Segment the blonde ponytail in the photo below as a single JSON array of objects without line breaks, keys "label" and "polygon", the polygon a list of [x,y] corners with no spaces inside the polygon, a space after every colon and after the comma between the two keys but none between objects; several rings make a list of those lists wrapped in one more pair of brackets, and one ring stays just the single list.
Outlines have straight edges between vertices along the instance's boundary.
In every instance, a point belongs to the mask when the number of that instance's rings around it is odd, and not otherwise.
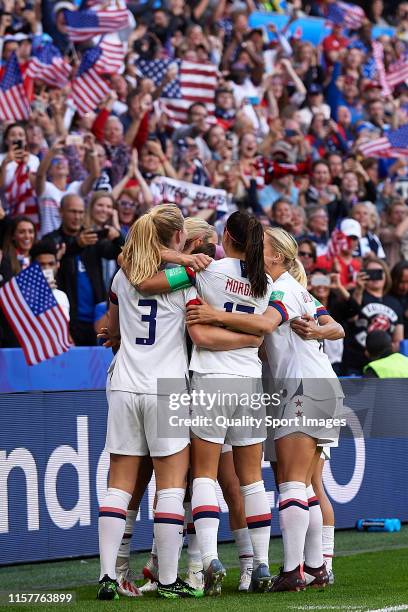
[{"label": "blonde ponytail", "polygon": [[292,277],[304,287],[307,288],[307,276],[303,265],[301,261],[297,258],[292,261],[288,270]]},{"label": "blonde ponytail", "polygon": [[132,225],[122,252],[123,260],[121,266],[130,283],[136,286],[158,272],[161,264],[161,249],[168,246],[175,232],[183,229],[184,221],[182,214],[176,206],[168,205],[161,205],[155,207],[141,217]]},{"label": "blonde ponytail", "polygon": [[274,250],[278,253],[282,255],[283,263],[287,270],[296,281],[300,283],[303,287],[307,287],[307,277],[303,265],[297,256],[298,254],[298,246],[294,237],[284,229],[278,228],[268,228],[265,233],[272,244]]}]

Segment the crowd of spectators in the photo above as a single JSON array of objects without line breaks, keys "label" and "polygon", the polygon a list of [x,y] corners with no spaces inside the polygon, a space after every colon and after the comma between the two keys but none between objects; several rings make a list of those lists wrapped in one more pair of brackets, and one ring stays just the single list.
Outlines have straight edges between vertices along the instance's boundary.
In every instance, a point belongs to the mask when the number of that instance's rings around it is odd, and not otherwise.
[{"label": "crowd of spectators", "polygon": [[[96,345],[96,332],[106,310],[106,295],[126,234],[134,220],[160,201],[156,178],[162,176],[227,191],[229,211],[245,209],[266,224],[292,231],[299,243],[299,255],[309,276],[309,289],[347,329],[344,343],[327,343],[326,349],[339,374],[360,374],[366,361],[365,339],[368,332],[379,329],[389,332],[395,351],[408,332],[408,157],[363,157],[360,144],[408,124],[408,79],[385,95],[373,54],[373,26],[394,26],[394,31],[380,36],[385,67],[408,62],[408,2],[374,0],[361,3],[367,17],[360,29],[353,32],[335,24],[318,46],[311,44],[298,29],[291,35],[273,25],[263,28],[249,26],[252,12],[283,10],[293,18],[325,15],[331,0],[216,0],[151,0],[143,4],[129,2],[129,28],[118,33],[127,51],[121,71],[108,77],[111,91],[96,109],[80,116],[72,106],[68,88],[58,90],[36,80],[31,82],[31,115],[25,123],[0,122],[3,151],[0,157],[0,286],[35,260],[39,262],[70,321],[70,333],[76,346]],[[63,9],[76,7],[67,0],[53,5],[41,0],[2,0],[0,19],[0,79],[6,61],[16,52],[23,76],[35,46],[50,38],[75,68],[88,44],[72,44],[66,34]],[[187,125],[176,126],[162,100],[163,88],[175,78],[175,66],[171,64],[159,85],[141,75],[135,62],[140,57],[151,59],[168,58],[215,64],[217,71],[214,114],[203,102],[191,103]],[[11,185],[21,164],[26,166],[33,191],[27,210],[14,210]],[[227,213],[205,208],[182,209],[187,216],[199,215],[221,234]],[[0,347],[18,346],[17,341],[0,311]]]}]

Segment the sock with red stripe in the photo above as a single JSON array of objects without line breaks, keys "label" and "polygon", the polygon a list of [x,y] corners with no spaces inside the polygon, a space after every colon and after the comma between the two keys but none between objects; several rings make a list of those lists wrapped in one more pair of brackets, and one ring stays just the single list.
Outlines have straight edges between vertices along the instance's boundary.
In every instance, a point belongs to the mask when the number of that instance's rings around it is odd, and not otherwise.
[{"label": "sock with red stripe", "polygon": [[305,544],[305,540],[309,522],[309,508],[308,504],[305,483],[294,481],[279,484],[279,519],[283,542],[284,550],[284,572],[291,571],[300,565],[303,565],[303,559]]},{"label": "sock with red stripe", "polygon": [[133,533],[134,526],[138,512],[137,510],[127,510],[125,529],[119,549],[117,558],[116,565],[117,570],[122,569],[129,566],[130,550],[130,546],[131,540]]},{"label": "sock with red stripe", "polygon": [[265,490],[263,481],[259,481],[248,485],[242,486],[240,488],[244,501],[245,514],[250,538],[253,550],[253,566],[255,569],[262,563],[269,566],[268,557],[270,536],[271,524],[271,508]]},{"label": "sock with red stripe", "polygon": [[177,578],[178,562],[178,552],[181,546],[183,537],[184,517],[183,499],[184,501],[185,490],[181,488],[171,488],[160,490],[156,492],[157,498],[157,503],[154,516],[154,537],[156,542],[159,571],[159,580],[162,585],[168,585],[174,583]]},{"label": "sock with red stripe", "polygon": [[219,509],[216,491],[216,482],[209,478],[196,478],[193,480],[192,501],[192,510],[194,525],[199,546],[204,570],[206,570],[213,559],[218,559],[217,544],[217,538],[219,522]]},{"label": "sock with red stripe", "polygon": [[322,533],[323,519],[319,501],[314,492],[312,484],[306,488],[309,510],[309,525],[306,533],[304,554],[305,564],[313,568],[321,567],[323,563],[322,538]]},{"label": "sock with red stripe", "polygon": [[193,521],[191,505],[191,501],[184,503],[186,521],[187,539],[188,568],[188,569],[194,572],[197,572],[203,569],[202,562],[201,554],[195,529]]},{"label": "sock with red stripe", "polygon": [[252,570],[253,564],[253,557],[254,557],[251,539],[248,528],[246,527],[241,529],[233,530],[232,533],[238,550],[240,569],[241,573],[248,569]]},{"label": "sock with red stripe", "polygon": [[332,570],[332,564],[334,553],[334,526],[328,525],[323,525],[322,532],[323,556],[326,567],[328,571]]},{"label": "sock with red stripe", "polygon": [[116,579],[116,574],[115,565],[119,549],[125,528],[126,523],[127,509],[132,496],[128,493],[122,490],[114,488],[108,488],[107,493],[99,510],[99,519],[98,523],[101,572],[100,578],[107,574],[112,579]]}]

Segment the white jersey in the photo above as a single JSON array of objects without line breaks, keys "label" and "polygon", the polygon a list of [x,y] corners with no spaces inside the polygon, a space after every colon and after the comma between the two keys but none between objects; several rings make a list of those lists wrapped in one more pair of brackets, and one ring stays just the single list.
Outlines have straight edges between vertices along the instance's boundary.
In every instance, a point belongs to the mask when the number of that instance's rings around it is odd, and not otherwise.
[{"label": "white jersey", "polygon": [[273,290],[269,304],[279,312],[282,318],[282,323],[274,332],[265,336],[265,345],[271,378],[287,387],[293,388],[302,382],[304,395],[317,399],[328,399],[332,397],[344,397],[340,384],[327,356],[323,350],[323,344],[316,340],[304,340],[294,332],[290,326],[291,321],[306,314],[313,316],[317,320],[320,315],[328,314],[324,307],[298,282],[287,271],[273,283]]},{"label": "white jersey", "polygon": [[185,339],[185,319],[186,303],[198,295],[194,288],[164,295],[143,296],[130,284],[122,270],[119,270],[113,279],[110,298],[113,303],[118,303],[121,338],[121,345],[116,357],[116,361],[111,381],[111,391],[123,391],[148,394],[162,393],[161,389],[157,384],[158,379],[172,379],[183,383],[183,390],[188,379],[188,360]]},{"label": "white jersey", "polygon": [[[245,263],[235,258],[224,258],[224,259],[212,262],[206,269],[196,275],[196,285],[199,295],[213,307],[227,312],[240,313],[262,314],[266,311],[272,287],[272,281],[268,278],[270,283],[264,297],[256,298],[251,294],[251,287],[247,277]],[[261,377],[261,363],[258,357],[258,349],[249,347],[226,351],[215,351],[194,347],[189,370],[200,373],[211,374],[231,374],[256,378]]]}]

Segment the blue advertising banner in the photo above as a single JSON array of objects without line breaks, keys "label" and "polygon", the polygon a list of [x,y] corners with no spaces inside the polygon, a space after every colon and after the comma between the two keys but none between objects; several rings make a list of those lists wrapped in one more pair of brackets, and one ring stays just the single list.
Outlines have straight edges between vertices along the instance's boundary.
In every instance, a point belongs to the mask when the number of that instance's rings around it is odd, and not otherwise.
[{"label": "blue advertising banner", "polygon": [[[0,393],[1,428],[0,433],[0,565],[13,563],[91,555],[98,553],[97,530],[98,507],[105,495],[108,469],[108,457],[104,451],[107,408],[104,390],[64,391]],[[324,476],[327,491],[334,504],[337,528],[353,527],[357,519],[363,517],[395,517],[408,521],[408,489],[404,485],[408,468],[408,442],[406,437],[382,438],[377,433],[381,429],[371,411],[386,419],[394,406],[400,407],[402,415],[405,407],[402,399],[408,395],[407,381],[392,381],[374,394],[372,387],[356,388],[356,381],[343,381],[350,414],[359,414],[352,428],[333,452],[331,462],[326,462]],[[143,500],[132,541],[133,550],[150,549],[152,534],[152,505],[156,486],[152,480]],[[273,514],[272,534],[279,534],[276,490],[270,467],[265,462],[263,472]],[[222,541],[230,539],[226,505],[218,489],[222,517],[219,534]],[[377,432],[376,437],[362,437],[363,429],[366,435],[367,418]],[[65,375],[65,383],[70,389],[73,384]],[[77,370],[77,382],[83,374]],[[101,377],[104,384],[105,363]],[[78,360],[79,369],[84,364]]]},{"label": "blue advertising banner", "polygon": [[[295,20],[289,25],[288,32],[289,37],[298,32],[302,40],[308,41],[316,46],[321,43],[324,37],[331,33],[331,27],[329,22],[321,18],[311,17],[304,17]],[[249,24],[251,28],[264,28],[267,30],[267,24],[274,24],[278,30],[282,30],[289,20],[288,16],[284,14],[265,12],[255,12],[250,15]],[[375,26],[372,31],[373,39],[383,35],[393,36],[396,29],[389,26],[385,27]],[[269,39],[273,39],[273,34],[268,32]]]}]

